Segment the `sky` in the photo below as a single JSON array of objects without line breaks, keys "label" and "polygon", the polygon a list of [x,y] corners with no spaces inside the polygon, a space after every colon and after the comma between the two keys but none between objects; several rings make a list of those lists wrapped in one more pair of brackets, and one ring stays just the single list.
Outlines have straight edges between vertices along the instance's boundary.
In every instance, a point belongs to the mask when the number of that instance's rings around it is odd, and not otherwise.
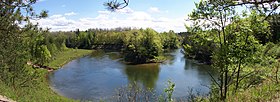
[{"label": "sky", "polygon": [[78,29],[82,30],[86,30],[90,28],[115,28],[119,27],[152,28],[159,32],[173,30],[176,32],[182,32],[186,31],[185,24],[187,25],[189,24],[185,20],[187,16],[195,7],[194,2],[199,2],[199,0],[130,0],[129,4],[126,8],[113,12],[106,10],[106,7],[102,5],[108,0],[38,0],[40,1],[33,5],[34,9],[38,12],[43,10],[47,10],[49,15],[47,18],[37,20],[32,22],[38,22],[41,28],[50,28],[51,31],[69,31]]}]

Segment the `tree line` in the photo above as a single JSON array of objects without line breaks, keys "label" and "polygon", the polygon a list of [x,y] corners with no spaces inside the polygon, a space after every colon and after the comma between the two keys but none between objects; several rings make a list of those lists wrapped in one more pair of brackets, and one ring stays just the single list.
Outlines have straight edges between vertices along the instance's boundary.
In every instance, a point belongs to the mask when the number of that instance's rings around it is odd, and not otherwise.
[{"label": "tree line", "polygon": [[120,51],[123,53],[125,61],[130,62],[136,64],[136,63],[140,63],[159,62],[164,60],[164,57],[162,55],[164,51],[172,49],[176,49],[179,47],[180,43],[180,38],[175,32],[171,30],[168,32],[159,33],[154,30],[150,28],[144,29],[119,28],[115,28],[117,29],[89,29],[85,31],[81,31],[77,30],[72,32],[53,32],[52,36],[56,35],[57,34],[65,36],[65,45],[70,48],[89,49],[94,49],[115,50]]}]

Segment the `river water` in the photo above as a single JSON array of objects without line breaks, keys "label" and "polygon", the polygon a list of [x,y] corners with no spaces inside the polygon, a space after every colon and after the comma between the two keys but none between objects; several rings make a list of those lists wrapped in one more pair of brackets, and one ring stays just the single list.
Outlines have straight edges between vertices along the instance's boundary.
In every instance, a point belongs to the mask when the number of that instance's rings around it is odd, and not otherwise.
[{"label": "river water", "polygon": [[112,52],[96,51],[91,55],[84,57],[76,59],[63,66],[62,68],[50,74],[49,75],[49,82],[52,89],[59,94],[66,97],[79,100],[89,100],[108,99],[115,95],[116,95],[116,89],[126,86],[130,83],[135,82],[140,83],[143,87],[148,88],[153,88],[156,93],[162,93],[167,86],[167,81],[170,80],[176,84],[175,89],[173,96],[175,98],[182,98],[187,97],[190,93],[204,95],[210,92],[209,88],[212,82],[209,73],[215,75],[214,71],[207,65],[198,64],[191,60],[185,59],[183,54],[180,52],[181,48],[172,52],[165,54],[170,57],[166,62],[158,64],[152,63],[154,64],[128,65],[122,62],[122,58],[118,52]]}]

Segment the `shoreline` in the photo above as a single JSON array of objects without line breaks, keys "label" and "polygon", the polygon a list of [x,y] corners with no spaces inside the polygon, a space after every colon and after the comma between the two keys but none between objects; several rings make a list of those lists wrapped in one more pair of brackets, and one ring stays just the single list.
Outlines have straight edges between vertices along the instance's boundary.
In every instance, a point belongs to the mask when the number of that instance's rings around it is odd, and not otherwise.
[{"label": "shoreline", "polygon": [[[44,102],[69,102],[76,101],[78,100],[71,99],[60,95],[53,90],[51,88],[48,80],[47,75],[50,74],[47,70],[43,69],[35,69],[37,70],[33,70],[37,73],[35,80],[30,82],[28,87],[16,87],[16,89],[12,88],[13,87],[8,86],[0,81],[0,85],[1,95],[6,97],[6,98],[14,101],[25,102],[31,102],[35,101]],[[76,58],[82,57],[91,54],[94,50],[74,49],[70,49],[69,47],[69,49],[59,52],[54,57],[53,55],[53,60],[45,64],[48,66],[55,68],[55,70],[59,69],[60,67]],[[28,68],[34,69],[30,67],[32,66],[25,66]]]},{"label": "shoreline", "polygon": [[[64,65],[77,58],[82,57],[88,55],[96,50],[92,50],[78,49],[70,49],[71,51],[67,51],[62,53],[64,54],[60,54],[56,56],[54,60],[46,64],[46,65],[55,69],[56,70],[63,66]],[[71,55],[69,56],[63,56],[65,55]],[[71,52],[72,52],[75,54],[71,54]]]}]

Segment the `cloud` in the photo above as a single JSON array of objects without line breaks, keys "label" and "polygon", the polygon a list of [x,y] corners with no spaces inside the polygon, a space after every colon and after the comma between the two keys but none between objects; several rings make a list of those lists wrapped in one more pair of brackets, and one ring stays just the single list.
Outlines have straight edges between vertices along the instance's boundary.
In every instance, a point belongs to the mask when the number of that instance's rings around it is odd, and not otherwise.
[{"label": "cloud", "polygon": [[59,30],[67,31],[72,30],[74,29],[76,25],[75,26],[76,22],[74,20],[68,19],[62,15],[53,15],[48,18],[42,19],[35,21],[34,20],[31,22],[35,23],[39,23],[40,26],[44,28],[51,28],[52,31],[61,31]]},{"label": "cloud", "polygon": [[33,21],[34,23],[38,22],[41,27],[46,28],[51,28],[51,31],[68,31],[78,29],[82,30],[86,30],[90,28],[110,28],[125,27],[146,28],[152,28],[160,32],[166,31],[173,30],[177,32],[187,31],[186,30],[184,25],[190,23],[185,21],[183,17],[181,18],[176,18],[158,17],[154,17],[148,13],[143,11],[135,11],[129,8],[125,10],[116,12],[104,11],[98,11],[98,15],[94,17],[85,17],[78,19],[73,19],[67,18],[66,14],[62,15],[53,15],[48,18],[37,20],[39,21]]},{"label": "cloud", "polygon": [[63,8],[67,6],[65,5],[61,5],[62,8],[63,6]]},{"label": "cloud", "polygon": [[53,15],[49,17],[52,19],[63,17],[62,15],[58,14],[57,15]]},{"label": "cloud", "polygon": [[145,12],[141,11],[136,11],[138,12],[135,12],[128,16],[130,17],[126,18],[129,20],[138,20],[139,21],[140,20],[144,21],[148,21],[153,19],[150,15]]},{"label": "cloud", "polygon": [[117,10],[116,12],[118,13],[131,14],[135,11],[128,7],[126,8]]},{"label": "cloud", "polygon": [[39,0],[36,2],[43,2],[47,0],[45,0]]},{"label": "cloud", "polygon": [[151,13],[159,13],[162,12],[158,9],[160,8],[155,7],[151,7],[147,10]]},{"label": "cloud", "polygon": [[67,16],[73,16],[78,14],[74,12],[70,12],[68,13],[63,14]]},{"label": "cloud", "polygon": [[99,14],[107,15],[110,14],[110,11],[98,11]]},{"label": "cloud", "polygon": [[165,22],[170,21],[170,19],[165,17],[159,17],[159,18],[152,21],[157,22]]}]

